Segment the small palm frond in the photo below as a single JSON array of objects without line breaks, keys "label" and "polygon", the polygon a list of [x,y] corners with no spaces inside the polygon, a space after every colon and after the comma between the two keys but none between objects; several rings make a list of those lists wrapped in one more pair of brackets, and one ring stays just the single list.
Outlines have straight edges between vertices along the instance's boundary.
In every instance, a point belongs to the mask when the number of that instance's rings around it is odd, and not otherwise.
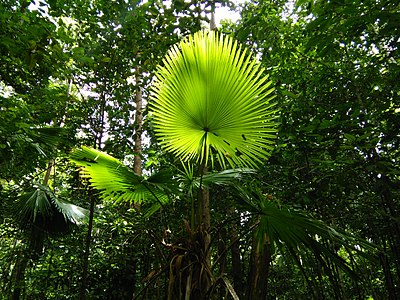
[{"label": "small palm frond", "polygon": [[292,254],[301,255],[300,248],[310,250],[317,257],[323,259],[329,259],[353,277],[355,274],[348,265],[329,245],[343,246],[345,249],[353,251],[369,259],[373,259],[373,256],[366,253],[375,253],[376,249],[374,245],[363,239],[347,233],[341,232],[310,216],[305,212],[283,205],[267,199],[261,195],[251,194],[238,187],[240,195],[240,203],[243,208],[252,213],[259,215],[259,222],[257,227],[256,236],[258,241],[265,241],[266,236],[273,250],[275,248],[282,249],[285,245]]},{"label": "small palm frond", "polygon": [[36,128],[32,127],[27,131],[26,131],[28,135],[33,141],[33,142],[46,145],[46,146],[55,148],[56,147],[60,144],[64,143],[67,132],[65,128],[55,127],[38,127]]},{"label": "small palm frond", "polygon": [[213,185],[218,185],[222,186],[231,185],[238,182],[245,174],[254,174],[257,170],[246,168],[229,169],[218,172],[209,173],[199,176],[195,176],[194,168],[193,164],[189,163],[186,164],[182,161],[182,166],[183,170],[178,171],[181,175],[177,179],[181,184],[183,190],[187,191],[189,195],[193,195],[193,191],[200,188],[200,184],[203,187],[210,187]]},{"label": "small palm frond", "polygon": [[63,200],[58,199],[54,193],[46,186],[37,184],[19,196],[14,207],[16,218],[22,229],[28,234],[30,254],[32,258],[37,258],[42,254],[44,241],[47,236],[63,234],[69,231],[72,224],[79,225],[88,220],[88,211],[85,209]]},{"label": "small palm frond", "polygon": [[213,164],[214,156],[224,168],[227,163],[233,167],[254,167],[269,155],[273,145],[276,132],[276,111],[272,102],[271,94],[273,90],[259,63],[251,58],[247,51],[243,49],[231,37],[220,35],[212,31],[207,33],[199,32],[176,45],[169,51],[163,61],[164,67],[159,67],[156,74],[157,78],[152,89],[150,104],[154,122],[155,133],[163,147],[185,161],[193,159],[206,163],[210,159]]},{"label": "small palm frond", "polygon": [[193,180],[193,184],[196,188],[200,188],[200,181],[202,185],[208,187],[212,185],[229,185],[233,184],[243,177],[243,175],[248,174],[254,174],[256,170],[247,168],[238,168],[236,169],[230,169],[224,170],[220,172],[210,173],[206,174],[201,177],[197,177]]},{"label": "small palm frond", "polygon": [[48,188],[43,186],[36,186],[30,190],[26,191],[18,198],[17,203],[17,217],[22,224],[30,221],[35,222],[38,218],[40,216],[44,218],[50,218],[52,213],[51,204],[51,198],[53,198],[53,194],[48,192]]},{"label": "small palm frond", "polygon": [[170,183],[172,176],[166,172],[159,172],[147,178],[147,179],[134,173],[133,171],[117,159],[103,152],[87,147],[83,147],[73,151],[69,158],[76,164],[81,167],[80,173],[83,178],[87,178],[92,186],[100,191],[101,197],[105,200],[109,200],[115,202],[125,201],[139,203],[151,199],[156,200],[162,204],[168,202],[168,190],[174,186]]},{"label": "small palm frond", "polygon": [[[89,212],[85,209],[70,203],[68,201],[57,198],[51,190],[46,186],[37,184],[30,190],[22,194],[18,199],[16,207],[16,211],[17,217],[20,222],[24,226],[32,223],[44,230],[51,232],[59,226],[62,227],[68,222],[78,225],[86,221]],[[56,224],[58,223],[64,223],[62,224]]]},{"label": "small palm frond", "polygon": [[64,218],[77,225],[79,225],[83,223],[86,223],[88,220],[89,211],[88,210],[76,205],[72,204],[67,201],[66,200],[55,197],[53,199],[55,206],[60,213],[64,216]]},{"label": "small palm frond", "polygon": [[67,132],[65,128],[55,127],[30,127],[24,129],[25,135],[21,135],[19,136],[24,137],[31,147],[33,147],[40,155],[44,157],[48,157],[51,152],[58,148],[65,143],[66,139]]}]

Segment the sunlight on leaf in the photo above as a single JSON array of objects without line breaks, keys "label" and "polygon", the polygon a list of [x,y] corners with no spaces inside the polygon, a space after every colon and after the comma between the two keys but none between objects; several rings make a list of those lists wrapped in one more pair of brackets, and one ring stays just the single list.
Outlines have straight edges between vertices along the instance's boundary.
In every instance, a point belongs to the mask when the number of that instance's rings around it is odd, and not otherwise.
[{"label": "sunlight on leaf", "polygon": [[224,167],[228,164],[233,167],[256,166],[268,156],[273,147],[276,130],[276,109],[274,109],[271,82],[264,74],[260,64],[230,37],[211,32],[198,32],[171,48],[163,62],[163,66],[158,68],[157,77],[152,90],[150,102],[156,135],[164,149],[173,153],[185,161],[193,159],[197,161],[210,160],[213,164],[215,159]]}]

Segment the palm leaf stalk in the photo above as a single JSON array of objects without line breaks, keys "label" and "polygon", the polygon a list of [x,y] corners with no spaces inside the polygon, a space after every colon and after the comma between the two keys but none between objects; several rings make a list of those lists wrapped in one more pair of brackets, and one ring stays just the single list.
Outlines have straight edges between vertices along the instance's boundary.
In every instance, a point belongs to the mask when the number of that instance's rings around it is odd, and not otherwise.
[{"label": "palm leaf stalk", "polygon": [[[145,202],[153,205],[145,215],[148,217],[162,206],[168,203],[173,198],[180,195],[192,197],[196,190],[200,188],[201,177],[194,174],[194,168],[192,164],[182,164],[183,170],[181,171],[175,167],[165,168],[147,177],[135,174],[133,170],[126,166],[119,160],[105,153],[95,149],[84,146],[71,152],[69,159],[80,167],[80,174],[84,179],[88,179],[92,187],[98,190],[103,200],[115,203],[125,202]],[[202,177],[202,187],[209,187],[213,185],[230,185],[244,175],[254,173],[254,169],[244,168],[237,168],[207,174]]]}]

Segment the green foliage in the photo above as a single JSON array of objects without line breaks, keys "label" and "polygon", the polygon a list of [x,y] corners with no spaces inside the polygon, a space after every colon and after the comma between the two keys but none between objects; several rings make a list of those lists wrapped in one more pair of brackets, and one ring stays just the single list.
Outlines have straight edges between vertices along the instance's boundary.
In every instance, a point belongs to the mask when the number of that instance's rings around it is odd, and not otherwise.
[{"label": "green foliage", "polygon": [[[330,260],[352,276],[357,279],[357,275],[351,268],[347,262],[341,258],[335,250],[325,243],[327,241],[337,247],[343,246],[348,251],[353,251],[360,255],[372,260],[377,249],[374,245],[361,238],[342,232],[338,231],[321,221],[317,220],[305,212],[276,202],[257,192],[257,188],[252,187],[252,193],[250,193],[239,186],[237,188],[240,196],[236,199],[246,211],[256,214],[260,216],[256,234],[257,239],[259,243],[263,243],[265,235],[273,253],[277,247],[282,254],[284,247],[288,248],[292,256],[301,257],[305,248],[317,257],[323,258],[326,262]],[[260,244],[261,248],[266,245]]]},{"label": "green foliage", "polygon": [[[269,186],[266,192],[289,204],[314,213],[326,222],[349,232],[354,232],[388,250],[381,253],[381,257],[390,257],[387,262],[374,260],[367,263],[360,258],[352,258],[360,274],[365,275],[363,288],[350,281],[332,284],[333,288],[326,288],[326,280],[312,275],[321,272],[321,265],[309,262],[304,271],[308,274],[315,297],[320,298],[326,295],[338,298],[352,297],[356,288],[359,297],[367,297],[372,294],[378,298],[384,294],[394,299],[392,279],[398,278],[396,253],[389,250],[389,244],[396,248],[399,240],[388,242],[389,236],[397,236],[398,222],[391,218],[397,213],[400,205],[397,191],[399,170],[396,164],[398,157],[398,137],[389,124],[399,124],[395,117],[398,106],[398,56],[397,46],[393,47],[393,41],[398,39],[398,32],[389,26],[386,20],[378,21],[381,12],[395,18],[398,13],[395,3],[387,2],[362,3],[358,2],[342,4],[320,1],[298,3],[295,13],[280,5],[276,6],[269,1],[259,1],[257,5],[250,3],[246,4],[242,13],[243,21],[234,31],[241,40],[258,50],[263,64],[280,66],[270,70],[271,79],[278,83],[276,89],[281,108],[281,125],[278,138],[278,146],[265,166],[262,180]],[[275,13],[285,14],[285,18],[278,18]],[[389,272],[382,273],[383,268]]]},{"label": "green foliage", "polygon": [[134,202],[139,203],[143,201],[157,201],[161,204],[167,203],[168,199],[166,192],[168,184],[170,183],[170,176],[160,173],[154,175],[147,178],[138,175],[118,160],[107,154],[87,147],[83,147],[74,151],[70,156],[72,161],[83,168],[81,172],[83,178],[88,178],[94,188],[98,189],[103,199],[117,203],[123,201]]},{"label": "green foliage", "polygon": [[151,104],[152,108],[153,121],[156,134],[164,148],[183,160],[194,159],[201,162],[214,161],[213,151],[222,167],[228,162],[232,166],[254,166],[260,163],[268,154],[272,147],[276,124],[274,120],[277,112],[271,108],[275,105],[269,101],[273,98],[267,96],[274,90],[270,88],[271,82],[267,82],[267,77],[262,74],[263,69],[230,37],[217,36],[213,31],[208,33],[201,32],[173,47],[164,60],[164,66],[157,71],[157,79],[154,84]]},{"label": "green foliage", "polygon": [[[11,298],[16,288],[20,287],[20,299],[80,299],[86,225],[68,227],[70,235],[46,235],[65,228],[66,220],[77,222],[88,207],[87,180],[100,191],[103,202],[90,190],[90,198],[95,200],[86,297],[94,299],[161,299],[167,296],[168,282],[179,291],[194,291],[196,284],[187,285],[190,266],[199,279],[214,278],[208,295],[222,299],[238,294],[239,299],[249,299],[256,279],[268,298],[301,299],[397,299],[400,263],[399,125],[399,7],[397,1],[297,1],[294,6],[286,1],[250,1],[240,5],[241,20],[234,24],[225,21],[220,33],[200,34],[180,40],[200,30],[209,16],[204,12],[222,4],[208,1],[74,1],[42,1],[35,7],[28,1],[4,1],[0,3],[0,252],[0,298]],[[212,241],[210,251],[214,265],[201,276],[197,271],[205,271],[203,242],[208,233],[184,225],[192,211],[201,213],[194,200],[205,187],[210,191]],[[142,90],[144,103],[154,103],[143,111],[146,141],[142,154],[145,176],[139,176],[130,170],[138,122],[134,117],[136,91]],[[246,74],[263,92],[258,99],[267,100],[261,105],[250,91],[238,99],[232,97],[245,73],[229,77],[227,68],[242,70],[235,61],[255,67]],[[204,52],[191,52],[199,45],[210,47],[213,42],[221,56],[203,69],[187,57],[203,59]],[[252,129],[261,120],[267,122],[258,131],[271,136],[258,143],[256,138],[238,128]],[[181,111],[201,111],[200,98],[211,100],[205,114],[191,118]],[[66,150],[76,146],[73,156],[85,179],[63,157]],[[53,158],[57,169],[49,175],[48,187],[38,184]],[[215,125],[221,110],[227,114],[222,129]],[[172,96],[190,100],[185,108],[171,100]],[[167,121],[156,115],[162,106],[171,115]],[[226,99],[220,83],[225,79],[231,88]],[[203,156],[210,162],[206,175],[199,163]],[[179,122],[181,130],[172,131],[170,120]],[[275,139],[276,114],[279,114],[280,127]],[[178,68],[182,71],[172,80],[169,72]],[[182,139],[168,142],[167,137],[174,133]],[[157,72],[157,89],[149,89]],[[206,79],[197,86],[191,81],[197,77]],[[184,154],[186,161],[182,164],[175,154]],[[162,60],[172,45],[171,57]],[[187,143],[191,150],[176,150]],[[164,101],[158,99],[158,91],[163,91]],[[100,152],[80,145],[91,146],[105,151]],[[258,167],[257,172],[242,166]],[[201,34],[208,39],[199,44]],[[231,55],[223,59],[225,49]],[[262,277],[254,278],[255,269]],[[215,170],[235,167],[219,172]]]},{"label": "green foliage", "polygon": [[32,190],[26,192],[20,196],[16,205],[17,213],[17,217],[23,226],[25,226],[31,222],[41,230],[50,231],[57,231],[57,221],[62,221],[63,223],[70,222],[74,224],[80,224],[83,222],[87,221],[88,211],[78,206],[72,204],[55,196],[53,192],[46,186],[37,184]]}]

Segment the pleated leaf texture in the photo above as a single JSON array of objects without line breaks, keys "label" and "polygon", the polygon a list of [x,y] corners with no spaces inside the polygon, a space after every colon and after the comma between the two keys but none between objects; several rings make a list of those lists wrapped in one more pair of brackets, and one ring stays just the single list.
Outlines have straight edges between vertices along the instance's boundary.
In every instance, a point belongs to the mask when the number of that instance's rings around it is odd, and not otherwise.
[{"label": "pleated leaf texture", "polygon": [[217,160],[224,169],[228,163],[231,167],[255,167],[267,158],[273,147],[277,124],[277,110],[273,101],[271,82],[258,62],[232,38],[213,32],[205,32],[201,31],[185,39],[170,49],[156,73],[156,79],[152,88],[150,105],[155,133],[162,147],[183,160],[195,160],[200,163]]}]

